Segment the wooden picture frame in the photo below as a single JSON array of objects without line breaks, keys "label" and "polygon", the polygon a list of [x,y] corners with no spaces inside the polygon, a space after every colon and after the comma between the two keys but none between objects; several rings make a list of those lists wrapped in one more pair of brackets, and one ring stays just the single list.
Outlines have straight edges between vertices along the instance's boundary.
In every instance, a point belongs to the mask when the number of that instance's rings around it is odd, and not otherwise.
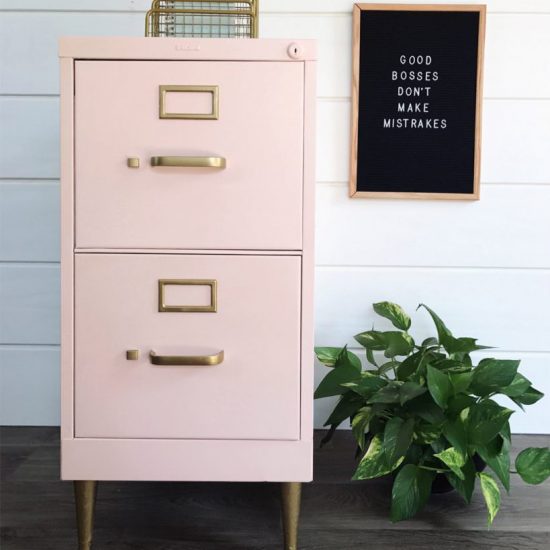
[{"label": "wooden picture frame", "polygon": [[[481,142],[482,84],[486,10],[486,5],[453,4],[449,5],[425,4],[421,5],[403,4],[355,4],[353,10],[353,53],[351,107],[351,141],[349,196],[353,198],[414,199],[444,199],[479,200]],[[365,135],[369,128],[361,127],[360,115],[366,111],[364,104],[360,104],[362,98],[360,89],[361,73],[361,25],[362,13],[387,12],[387,17],[391,17],[393,12],[448,12],[466,13],[474,12],[479,14],[477,36],[477,63],[475,69],[475,112],[470,120],[473,130],[468,139],[473,142],[473,150],[466,147],[456,148],[457,151],[468,151],[467,156],[472,159],[472,166],[467,169],[472,177],[468,179],[468,190],[460,189],[456,192],[445,189],[440,192],[437,190],[401,189],[400,186],[409,187],[413,184],[402,180],[393,188],[387,189],[390,185],[386,182],[382,184],[383,190],[365,189],[366,177],[358,182],[358,163],[368,161],[360,156],[360,134]],[[470,73],[469,94],[473,86],[473,74]],[[392,59],[393,67],[389,65],[384,69],[396,68],[394,55]],[[425,146],[423,154],[428,156],[429,152]],[[374,55],[385,53],[380,49]],[[383,128],[389,128],[384,119]],[[403,54],[417,53],[409,50]],[[380,158],[374,151],[373,158]],[[444,51],[448,45],[442,45],[442,51]],[[368,116],[372,116],[373,108]],[[462,188],[467,184],[463,181]],[[383,143],[379,139],[376,143]]]}]

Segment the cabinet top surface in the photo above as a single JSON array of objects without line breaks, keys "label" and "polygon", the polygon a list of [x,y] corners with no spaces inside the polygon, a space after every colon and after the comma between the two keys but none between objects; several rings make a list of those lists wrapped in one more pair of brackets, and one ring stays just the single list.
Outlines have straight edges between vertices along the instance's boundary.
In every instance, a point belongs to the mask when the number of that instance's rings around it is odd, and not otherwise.
[{"label": "cabinet top surface", "polygon": [[60,58],[89,59],[198,60],[284,61],[297,62],[310,61],[316,59],[316,44],[315,40],[293,39],[253,39],[197,38],[124,37],[88,37],[61,37],[59,41],[59,54]]}]

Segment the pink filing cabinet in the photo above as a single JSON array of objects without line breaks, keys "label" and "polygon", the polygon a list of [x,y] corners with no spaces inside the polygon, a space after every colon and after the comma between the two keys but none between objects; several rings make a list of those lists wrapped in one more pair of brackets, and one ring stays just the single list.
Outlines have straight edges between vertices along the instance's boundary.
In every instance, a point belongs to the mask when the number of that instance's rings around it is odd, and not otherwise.
[{"label": "pink filing cabinet", "polygon": [[75,481],[80,550],[91,548],[95,494],[98,480],[230,481],[281,482],[285,549],[295,549],[301,482],[312,480],[313,287],[315,44],[306,40],[69,37],[61,39],[62,336],[62,479]]}]

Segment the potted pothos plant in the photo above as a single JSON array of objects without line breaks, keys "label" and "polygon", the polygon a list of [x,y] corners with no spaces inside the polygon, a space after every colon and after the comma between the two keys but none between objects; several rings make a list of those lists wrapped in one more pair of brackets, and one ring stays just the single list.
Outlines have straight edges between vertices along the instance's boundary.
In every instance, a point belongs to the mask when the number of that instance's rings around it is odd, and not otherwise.
[{"label": "potted pothos plant", "polygon": [[[325,425],[331,427],[322,443],[327,442],[340,424],[349,418],[361,457],[352,479],[361,480],[393,475],[390,518],[393,522],[410,518],[423,508],[434,486],[449,483],[469,504],[477,480],[487,505],[489,526],[493,521],[500,505],[500,483],[508,493],[510,486],[510,457],[511,437],[509,419],[513,411],[494,400],[497,395],[506,396],[522,409],[544,397],[518,370],[520,361],[485,358],[474,364],[471,353],[488,347],[477,344],[474,338],[454,336],[434,311],[422,304],[433,320],[438,335],[417,344],[409,332],[412,320],[399,305],[388,302],[373,303],[374,311],[391,322],[396,330],[383,331],[371,330],[356,335],[355,339],[365,350],[368,367],[364,370],[360,358],[345,347],[320,347],[315,349],[318,360],[331,369],[316,388],[315,398],[341,396]],[[550,448],[526,448],[515,459],[515,469],[525,482],[537,485],[550,477]]]}]

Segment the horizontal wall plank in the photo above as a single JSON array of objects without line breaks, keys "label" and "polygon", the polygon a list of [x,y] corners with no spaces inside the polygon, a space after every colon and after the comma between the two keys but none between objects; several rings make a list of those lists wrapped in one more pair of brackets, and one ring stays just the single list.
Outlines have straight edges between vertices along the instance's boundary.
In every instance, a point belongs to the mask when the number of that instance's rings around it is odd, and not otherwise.
[{"label": "horizontal wall plank", "polygon": [[283,15],[271,15],[262,17],[260,21],[260,36],[268,38],[293,37],[317,40],[317,95],[327,97],[349,97],[351,92],[351,63],[352,19],[351,14],[340,14],[329,17],[314,15],[299,15],[285,14]]},{"label": "horizontal wall plank", "polygon": [[349,199],[347,184],[317,185],[316,204],[316,260],[319,265],[432,266],[527,267],[550,268],[550,217],[548,213],[550,202],[550,185],[483,185],[480,201],[410,201]]},{"label": "horizontal wall plank", "polygon": [[[128,13],[65,13],[49,12],[30,13],[19,12],[0,14],[4,24],[0,38],[0,60],[4,76],[0,85],[0,94],[57,94],[59,90],[57,40],[60,35],[130,35],[139,36],[143,34],[143,15]],[[550,97],[550,83],[545,70],[547,62],[546,54],[550,49],[550,15],[505,15],[493,14],[488,17],[487,26],[484,95],[488,97],[511,98],[539,98]],[[351,15],[342,13],[329,17],[313,14],[267,14],[261,18],[261,36],[272,38],[291,37],[318,39],[318,95],[324,97],[349,97],[351,86]],[[20,32],[23,26],[27,32]],[[34,40],[27,39],[30,34]],[[513,35],[515,40],[508,39]]]},{"label": "horizontal wall plank", "polygon": [[[550,98],[550,80],[547,76],[547,53],[550,49],[550,16],[536,15],[505,15],[491,14],[487,19],[486,46],[484,68],[484,96],[491,98]],[[265,16],[262,20],[261,35],[267,37],[276,37],[293,36],[318,39],[318,95],[322,97],[349,97],[351,88],[351,15],[337,15],[330,17],[285,14]],[[516,36],[518,40],[510,40],[509,36]]]},{"label": "horizontal wall plank", "polygon": [[[147,11],[151,4],[151,0],[80,0],[76,2],[72,0],[49,0],[46,7],[43,0],[3,0],[0,4],[0,10],[57,10],[80,11]],[[267,12],[286,12],[339,13],[350,12],[355,0],[330,0],[330,2],[319,2],[319,0],[260,0],[260,14]],[[526,12],[549,13],[550,9],[547,0],[485,0],[489,12]],[[461,0],[460,4],[478,4],[479,0]],[[447,4],[449,0],[429,0],[433,4]],[[397,3],[404,4],[408,3],[415,4],[419,0],[401,0]]]},{"label": "horizontal wall plank", "polygon": [[59,187],[58,181],[42,181],[38,182],[20,181],[0,181],[0,261],[36,261],[54,262],[59,261],[59,237],[60,233],[59,222],[60,218]]},{"label": "horizontal wall plank", "polygon": [[[547,374],[550,361],[550,354],[538,354],[501,352],[493,350],[488,352],[479,352],[474,356],[479,360],[485,357],[494,357],[500,359],[521,359],[520,372],[530,380],[537,389],[546,395],[550,395],[550,378]],[[525,412],[521,411],[515,404],[505,397],[498,397],[497,400],[503,405],[515,411],[510,420],[512,433],[537,434],[548,433],[548,419],[550,415],[550,399],[544,398],[534,405],[525,407]],[[337,398],[326,398],[315,401],[315,426],[321,428],[337,402]],[[319,383],[329,370],[323,366],[317,363],[315,373],[315,386]],[[364,349],[353,349],[360,357],[364,357]],[[348,429],[349,423],[342,423],[341,428]]]},{"label": "horizontal wall plank", "polygon": [[491,14],[487,18],[483,91],[485,97],[516,98],[520,97],[539,98],[550,98],[550,78],[548,78],[548,53],[550,49],[550,15],[511,15]]},{"label": "horizontal wall plank", "polygon": [[0,97],[0,126],[2,130],[0,134],[0,177],[7,179],[14,178],[46,178],[55,179],[59,178],[59,101],[57,97],[24,98],[10,97]]},{"label": "horizontal wall plank", "polygon": [[[518,101],[510,100],[484,100],[483,107],[481,178],[482,183],[550,183],[550,100],[539,101],[535,100]],[[318,108],[317,161],[317,181],[339,182],[348,180],[349,168],[349,133],[350,103],[345,101],[320,101]]]},{"label": "horizontal wall plank", "polygon": [[0,264],[0,344],[58,344],[60,336],[60,315],[59,310],[60,296],[59,265],[53,264],[17,264]]},{"label": "horizontal wall plank", "polygon": [[489,182],[550,183],[550,178],[550,116],[550,100],[538,101],[523,101],[504,100],[500,101],[484,101],[483,114],[481,169],[481,182]]},{"label": "horizontal wall plank", "polygon": [[151,0],[79,0],[76,2],[73,0],[48,0],[47,4],[42,0],[0,0],[0,11],[26,11],[28,10],[45,11],[94,12],[115,12],[119,11],[132,12],[145,12],[150,9],[151,4]]},{"label": "horizontal wall plank", "polygon": [[2,33],[0,33],[0,64],[2,65],[3,77],[0,87],[0,94],[59,94],[59,87],[58,37],[66,35],[102,36],[115,35],[144,36],[144,18],[142,14],[108,13],[65,13],[49,12],[32,13],[18,12],[12,13],[0,14],[2,21]]},{"label": "horizontal wall plank", "polygon": [[316,179],[320,181],[337,182],[348,181],[349,177],[350,147],[350,102],[343,100],[337,101],[319,101],[317,107],[316,161]]},{"label": "horizontal wall plank", "polygon": [[0,425],[57,426],[60,422],[60,357],[58,348],[37,348],[5,347],[0,346]]},{"label": "horizontal wall plank", "polygon": [[[550,217],[546,214],[550,203],[550,186],[513,185],[484,187],[481,202],[442,201],[399,201],[349,200],[347,184],[317,185],[316,259],[319,265],[456,266],[502,267],[550,267],[550,249],[547,245],[550,232]],[[55,261],[59,261],[59,182],[23,182],[0,182],[0,261]],[[364,236],[376,236],[383,225],[384,239],[371,239]],[[442,240],[447,244],[443,248],[440,244]],[[400,223],[387,223],[393,219]]]},{"label": "horizontal wall plank", "polygon": [[[389,322],[379,318],[372,312],[372,303],[387,300],[401,304],[413,317],[413,334],[420,340],[433,334],[433,327],[429,316],[424,310],[414,311],[419,303],[426,303],[436,311],[455,335],[475,337],[483,344],[506,350],[550,351],[550,317],[547,313],[550,308],[550,270],[483,269],[387,268],[318,267],[316,271],[316,345],[341,345],[354,343],[353,335],[371,328],[389,329]],[[378,238],[384,239],[382,230]]]}]

